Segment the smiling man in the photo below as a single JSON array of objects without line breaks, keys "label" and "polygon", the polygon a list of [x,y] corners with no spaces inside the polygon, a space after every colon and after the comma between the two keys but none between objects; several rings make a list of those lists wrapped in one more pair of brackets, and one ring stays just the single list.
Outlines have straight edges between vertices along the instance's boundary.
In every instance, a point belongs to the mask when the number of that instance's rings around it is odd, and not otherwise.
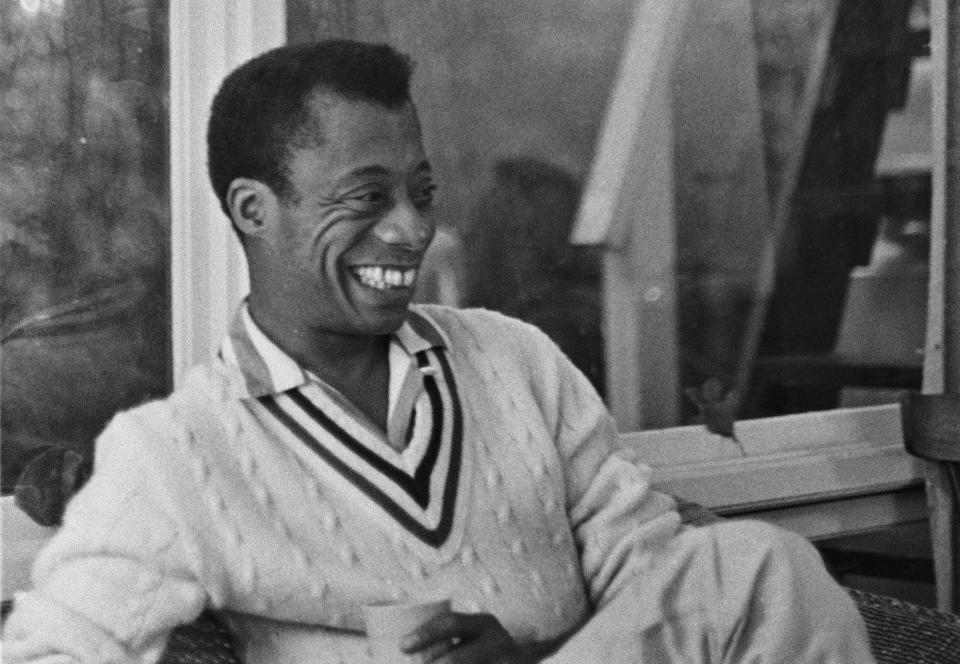
[{"label": "smiling man", "polygon": [[362,606],[374,603],[450,598],[454,610],[406,636],[401,647],[426,662],[519,664],[546,660],[560,664],[667,662],[870,662],[864,629],[850,599],[827,575],[814,549],[800,538],[761,524],[728,524],[698,529],[683,529],[671,499],[649,488],[650,469],[617,458],[614,423],[589,383],[540,331],[495,313],[410,304],[421,262],[435,230],[430,216],[434,187],[409,89],[410,63],[389,47],[338,41],[276,49],[247,63],[228,76],[215,100],[208,134],[211,181],[248,257],[251,288],[216,358],[192,371],[171,397],[117,415],[98,440],[94,477],[69,505],[63,527],[35,564],[35,589],[19,598],[4,632],[6,661],[154,662],[172,629],[210,608],[224,617],[246,662],[366,663],[373,658],[363,633]]},{"label": "smiling man", "polygon": [[[435,231],[431,213],[434,187],[415,111],[404,86],[403,61],[396,61],[394,72],[354,72],[360,85],[376,86],[367,97],[342,85],[317,85],[309,77],[330,67],[298,68],[288,76],[305,75],[311,82],[302,94],[300,113],[309,118],[303,126],[291,128],[292,133],[280,156],[270,152],[283,143],[289,120],[269,124],[271,106],[279,116],[291,101],[281,91],[295,89],[300,81],[286,81],[275,71],[268,90],[247,89],[241,72],[228,80],[216,101],[210,130],[211,176],[226,211],[240,233],[249,264],[251,287],[248,313],[255,324],[304,369],[313,372],[386,432],[389,396],[388,337],[405,323],[421,261]],[[256,140],[262,141],[266,165],[247,166],[242,159],[218,159],[219,154],[235,155],[233,130],[256,112],[267,118]],[[232,84],[245,87],[240,95],[231,96]],[[279,162],[277,173],[260,173]]]}]

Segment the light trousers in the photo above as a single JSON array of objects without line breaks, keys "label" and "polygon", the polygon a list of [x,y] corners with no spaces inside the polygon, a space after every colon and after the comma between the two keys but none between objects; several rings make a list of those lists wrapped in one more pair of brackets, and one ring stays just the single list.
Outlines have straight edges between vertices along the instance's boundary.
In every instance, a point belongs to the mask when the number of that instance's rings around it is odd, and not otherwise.
[{"label": "light trousers", "polygon": [[802,537],[757,521],[731,521],[686,531],[648,560],[644,571],[636,575],[546,662],[553,664],[657,664],[661,663],[736,664],[872,664],[874,660],[870,653],[865,626],[850,596],[829,576],[816,549]]}]

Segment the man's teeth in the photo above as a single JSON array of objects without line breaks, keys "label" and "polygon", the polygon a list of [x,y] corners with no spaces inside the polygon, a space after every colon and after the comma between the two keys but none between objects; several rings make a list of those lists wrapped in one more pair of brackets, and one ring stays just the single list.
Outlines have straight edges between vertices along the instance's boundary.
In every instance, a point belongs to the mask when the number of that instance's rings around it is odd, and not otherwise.
[{"label": "man's teeth", "polygon": [[378,266],[362,266],[353,270],[361,283],[366,286],[380,290],[409,287],[414,283],[418,272],[416,268],[403,269]]}]

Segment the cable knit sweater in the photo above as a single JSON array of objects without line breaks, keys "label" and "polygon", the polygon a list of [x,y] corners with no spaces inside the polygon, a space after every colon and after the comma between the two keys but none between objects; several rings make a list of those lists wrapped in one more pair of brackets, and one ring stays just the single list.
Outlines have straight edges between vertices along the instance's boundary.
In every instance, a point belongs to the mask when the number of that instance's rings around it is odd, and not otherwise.
[{"label": "cable knit sweater", "polygon": [[[455,610],[492,612],[518,640],[544,639],[572,630],[613,599],[653,552],[673,539],[681,527],[671,499],[649,489],[649,470],[613,457],[616,429],[589,383],[542,333],[527,325],[490,312],[424,306],[415,308],[449,343],[433,362],[435,371],[450,373],[450,384],[434,396],[445,414],[443,434],[460,447],[441,448],[434,465],[453,479],[434,486],[429,502],[390,487],[365,487],[372,477],[351,477],[332,456],[265,436],[247,401],[237,397],[242,375],[232,362],[221,360],[193,370],[173,396],[117,415],[98,441],[94,477],[69,505],[63,528],[37,559],[34,590],[19,599],[5,629],[5,655],[13,661],[59,654],[84,662],[153,661],[160,655],[170,628],[193,619],[207,605],[224,612],[247,662],[363,662],[369,659],[360,616],[363,604],[394,599],[451,597]],[[398,513],[420,515],[424,532],[405,522]]]}]

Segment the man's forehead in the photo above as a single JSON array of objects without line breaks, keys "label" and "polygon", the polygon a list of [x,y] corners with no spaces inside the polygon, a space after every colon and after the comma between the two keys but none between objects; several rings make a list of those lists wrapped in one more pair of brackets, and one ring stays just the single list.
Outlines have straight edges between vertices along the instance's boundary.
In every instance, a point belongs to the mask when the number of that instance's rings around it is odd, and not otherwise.
[{"label": "man's forehead", "polygon": [[300,129],[298,139],[293,141],[289,164],[295,168],[320,169],[334,182],[367,177],[386,176],[400,172],[408,174],[430,174],[431,167],[424,150],[415,109],[411,101],[393,109],[378,103],[354,100],[326,91],[316,91],[309,103],[310,117]]},{"label": "man's forehead", "polygon": [[396,105],[387,105],[375,100],[370,100],[351,98],[324,88],[316,88],[306,99],[305,105],[309,113],[317,116],[321,119],[327,119],[338,116],[354,117],[360,114],[366,115],[372,112],[376,115],[409,117],[419,124],[417,110],[411,99]]},{"label": "man's forehead", "polygon": [[403,140],[414,143],[420,143],[420,124],[414,104],[409,101],[394,107],[371,101],[349,99],[326,91],[319,91],[307,102],[308,118],[300,130],[309,143],[320,145],[326,143],[386,140]]}]

